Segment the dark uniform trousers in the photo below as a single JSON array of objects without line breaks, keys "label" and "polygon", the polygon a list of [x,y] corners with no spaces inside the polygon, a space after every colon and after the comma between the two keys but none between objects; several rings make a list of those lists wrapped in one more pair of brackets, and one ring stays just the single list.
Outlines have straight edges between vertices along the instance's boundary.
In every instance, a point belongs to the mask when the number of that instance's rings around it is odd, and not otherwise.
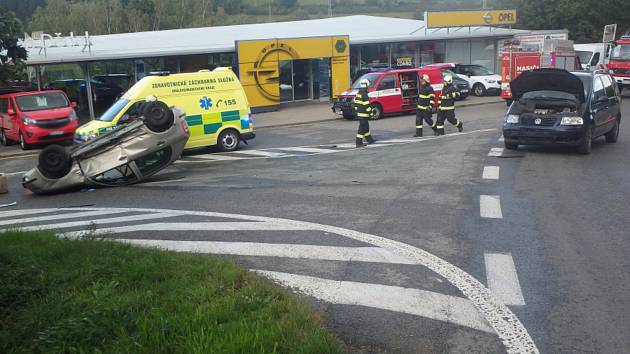
[{"label": "dark uniform trousers", "polygon": [[354,108],[356,112],[359,121],[359,125],[356,137],[356,146],[363,146],[363,138],[369,143],[373,143],[374,141],[373,137],[371,136],[368,119],[369,119],[372,110],[369,102],[369,98],[367,94],[363,89],[355,96],[354,103]]},{"label": "dark uniform trousers", "polygon": [[455,106],[454,101],[456,97],[459,97],[460,93],[451,85],[445,85],[440,96],[439,104],[436,127],[439,135],[444,135],[444,121],[446,120],[453,125],[457,127],[460,132],[463,130],[463,126],[462,122],[456,119],[455,114]]},{"label": "dark uniform trousers", "polygon": [[434,102],[435,95],[433,89],[429,84],[425,84],[420,87],[417,106],[416,117],[416,130],[415,137],[421,137],[423,134],[423,126],[424,122],[428,123],[435,132],[435,125],[432,119],[432,109]]}]

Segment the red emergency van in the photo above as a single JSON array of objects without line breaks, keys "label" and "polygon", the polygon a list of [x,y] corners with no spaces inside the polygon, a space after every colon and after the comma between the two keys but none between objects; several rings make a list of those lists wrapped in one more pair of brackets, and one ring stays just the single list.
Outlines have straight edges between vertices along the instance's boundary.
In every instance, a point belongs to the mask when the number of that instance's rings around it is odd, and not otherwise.
[{"label": "red emergency van", "polygon": [[[435,91],[436,97],[439,95],[444,84],[442,70],[438,67],[426,67],[420,68],[399,69],[379,72],[373,72],[365,74],[357,79],[348,90],[343,92],[334,99],[332,108],[333,112],[345,118],[354,118],[355,114],[352,107],[355,96],[359,89],[361,81],[365,79],[369,80],[368,93],[373,113],[373,119],[380,119],[384,114],[399,113],[410,113],[416,110],[418,94],[418,88],[419,80],[425,74],[429,76],[430,82]],[[435,104],[437,107],[437,99]]]},{"label": "red emergency van", "polygon": [[608,60],[607,66],[618,85],[619,89],[630,88],[630,36],[622,36],[621,38],[615,41]]}]

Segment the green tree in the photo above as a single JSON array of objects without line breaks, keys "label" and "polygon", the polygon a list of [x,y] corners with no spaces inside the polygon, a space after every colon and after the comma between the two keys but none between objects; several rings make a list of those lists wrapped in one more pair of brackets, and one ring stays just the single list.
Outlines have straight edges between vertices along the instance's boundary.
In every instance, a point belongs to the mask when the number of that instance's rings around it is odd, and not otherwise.
[{"label": "green tree", "polygon": [[18,40],[22,36],[23,32],[21,23],[14,12],[10,11],[5,7],[0,4],[0,83],[5,84],[9,81],[13,80],[18,70],[22,68],[24,60],[27,60],[27,53],[25,49],[19,45]]}]

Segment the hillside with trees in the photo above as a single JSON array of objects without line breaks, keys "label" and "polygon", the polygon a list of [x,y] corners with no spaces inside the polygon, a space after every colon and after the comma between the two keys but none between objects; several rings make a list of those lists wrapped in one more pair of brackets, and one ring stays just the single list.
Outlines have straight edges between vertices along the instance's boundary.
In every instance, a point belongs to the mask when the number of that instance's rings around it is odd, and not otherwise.
[{"label": "hillside with trees", "polygon": [[[65,32],[81,33],[86,30],[93,34],[101,34],[252,23],[320,18],[329,16],[329,0],[0,0],[20,18],[27,31]],[[617,23],[623,32],[630,29],[630,0],[555,0],[487,0],[488,8],[517,8],[519,17],[518,28],[531,29],[555,29],[568,28],[572,38],[582,42],[599,41],[604,24]],[[333,16],[360,14],[420,19],[425,11],[480,9],[483,0],[331,0]]]}]

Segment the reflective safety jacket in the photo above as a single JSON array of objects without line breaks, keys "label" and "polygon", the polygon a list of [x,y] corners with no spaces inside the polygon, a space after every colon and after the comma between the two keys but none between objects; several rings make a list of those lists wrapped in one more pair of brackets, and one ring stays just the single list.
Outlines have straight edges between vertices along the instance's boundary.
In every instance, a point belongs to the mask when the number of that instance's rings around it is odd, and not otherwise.
[{"label": "reflective safety jacket", "polygon": [[455,110],[455,98],[459,97],[460,93],[454,85],[449,84],[444,86],[441,92],[438,103],[439,103],[439,110]]},{"label": "reflective safety jacket", "polygon": [[435,97],[434,91],[431,85],[427,84],[421,86],[419,93],[418,99],[417,108],[421,110],[430,110],[433,105]]},{"label": "reflective safety jacket", "polygon": [[354,109],[356,113],[358,118],[370,118],[372,110],[370,104],[368,94],[366,90],[360,90],[356,95],[354,99]]}]

